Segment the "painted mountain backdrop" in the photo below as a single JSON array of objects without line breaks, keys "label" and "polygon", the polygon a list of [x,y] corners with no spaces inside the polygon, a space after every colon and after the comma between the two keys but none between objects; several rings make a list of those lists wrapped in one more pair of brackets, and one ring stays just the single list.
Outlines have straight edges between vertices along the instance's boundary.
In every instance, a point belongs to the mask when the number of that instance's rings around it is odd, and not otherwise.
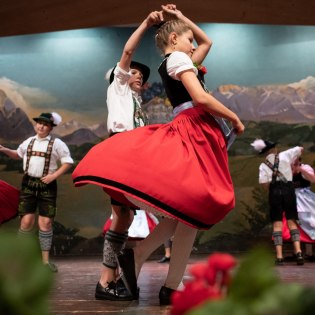
[{"label": "painted mountain backdrop", "polygon": [[270,121],[286,123],[306,123],[315,124],[315,78],[310,76],[298,82],[285,85],[268,85],[252,87],[244,87],[233,85],[222,86],[215,90],[212,94],[230,109],[239,115],[242,120],[262,121]]},{"label": "painted mountain backdrop", "polygon": [[[221,86],[212,92],[213,96],[218,99],[229,108],[238,114],[241,119],[247,121],[268,121],[295,124],[302,123],[311,124],[315,124],[315,78],[310,76],[300,81],[295,83],[279,85],[268,85],[252,87],[244,87],[233,85],[229,85]],[[17,143],[34,134],[32,121],[21,108],[11,100],[0,86],[0,142],[13,142]],[[53,130],[54,134],[64,140],[67,144],[78,145],[85,143],[95,143],[108,136],[105,121],[89,126],[84,123],[84,115],[80,121],[70,120],[62,123]],[[144,100],[146,101],[143,107],[149,117],[150,123],[164,123],[172,120],[172,109],[168,101],[163,95],[161,90],[158,97],[155,92],[157,84],[155,82],[150,88],[146,90]],[[23,94],[19,96],[23,99]]]}]

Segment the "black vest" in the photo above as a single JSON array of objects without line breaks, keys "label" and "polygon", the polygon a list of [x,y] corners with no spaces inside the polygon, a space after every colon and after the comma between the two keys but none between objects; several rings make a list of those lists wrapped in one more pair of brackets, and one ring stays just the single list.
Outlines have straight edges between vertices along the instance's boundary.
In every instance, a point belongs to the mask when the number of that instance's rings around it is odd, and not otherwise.
[{"label": "black vest", "polygon": [[293,179],[294,187],[297,188],[303,188],[310,187],[311,184],[310,181],[309,181],[304,178],[303,177],[301,173],[297,173],[299,174],[293,175]]},{"label": "black vest", "polygon": [[[159,67],[158,71],[161,77],[162,81],[166,94],[170,101],[173,107],[174,108],[179,105],[181,104],[192,100],[191,96],[189,94],[184,86],[181,81],[177,80],[175,80],[168,75],[167,70],[167,65],[166,67],[167,60],[170,55],[171,54],[166,54],[165,58]],[[197,78],[201,81],[202,77],[198,75]]]}]

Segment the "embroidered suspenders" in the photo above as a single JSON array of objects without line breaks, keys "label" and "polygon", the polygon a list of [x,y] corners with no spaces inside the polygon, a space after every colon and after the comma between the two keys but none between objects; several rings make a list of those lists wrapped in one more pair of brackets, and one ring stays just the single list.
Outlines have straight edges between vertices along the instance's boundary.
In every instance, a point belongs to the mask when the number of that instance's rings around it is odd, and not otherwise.
[{"label": "embroidered suspenders", "polygon": [[53,145],[54,141],[54,138],[51,138],[48,144],[46,152],[34,151],[32,150],[35,140],[35,138],[33,138],[29,144],[27,148],[27,159],[26,163],[25,172],[23,173],[27,174],[29,166],[29,164],[31,156],[38,156],[43,157],[45,158],[45,162],[42,176],[46,176],[48,174],[50,161],[52,150]]},{"label": "embroidered suspenders", "polygon": [[264,163],[273,171],[272,176],[272,182],[275,182],[278,176],[281,181],[286,183],[287,181],[287,180],[284,176],[279,170],[279,157],[277,153],[275,156],[275,160],[274,164],[270,163],[270,161],[266,159]]},{"label": "embroidered suspenders", "polygon": [[133,96],[134,112],[134,127],[137,128],[139,127],[148,125],[148,120],[146,115],[139,104],[136,100],[134,96]]}]

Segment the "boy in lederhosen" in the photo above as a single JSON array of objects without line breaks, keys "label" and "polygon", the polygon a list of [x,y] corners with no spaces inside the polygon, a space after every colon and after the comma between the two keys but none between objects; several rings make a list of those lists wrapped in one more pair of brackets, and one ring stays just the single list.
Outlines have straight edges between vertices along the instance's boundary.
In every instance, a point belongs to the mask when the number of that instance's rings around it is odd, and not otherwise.
[{"label": "boy in lederhosen", "polygon": [[[154,11],[149,14],[128,39],[125,45],[119,61],[114,68],[107,72],[105,78],[108,79],[110,84],[107,91],[107,100],[106,100],[108,112],[107,127],[110,137],[117,137],[117,134],[131,130],[148,124],[147,118],[141,107],[142,100],[140,96],[143,86],[149,78],[150,70],[146,65],[132,60],[132,58],[141,40],[147,30],[155,24],[160,23],[161,19],[161,13]],[[122,267],[118,263],[117,258],[123,248],[124,248],[128,238],[128,229],[133,220],[134,211],[119,201],[111,198],[112,214],[112,221],[110,226],[104,237],[103,258],[103,265],[101,271],[100,279],[96,285],[95,294],[95,299],[120,301],[138,299],[138,293],[134,290],[127,289],[121,277],[117,280],[116,272],[118,267]]]},{"label": "boy in lederhosen", "polygon": [[292,180],[293,176],[291,166],[296,159],[302,154],[303,148],[298,146],[282,152],[278,153],[276,147],[277,143],[263,140],[261,139],[256,139],[251,145],[261,154],[265,154],[265,161],[259,165],[259,183],[262,184],[265,189],[269,191],[269,198],[270,216],[273,226],[273,238],[276,251],[276,265],[282,265],[284,262],[282,250],[283,241],[282,236],[282,218],[284,213],[286,218],[292,241],[294,246],[294,250],[296,257],[296,261],[298,265],[304,265],[304,259],[302,255],[300,244],[300,234],[296,222],[298,219],[295,190]]},{"label": "boy in lederhosen", "polygon": [[[56,272],[58,271],[57,267],[49,261],[49,253],[51,248],[53,236],[53,230],[52,225],[56,212],[57,184],[56,179],[67,171],[73,163],[68,147],[63,141],[50,135],[51,130],[61,122],[61,118],[59,114],[55,113],[42,113],[41,115],[32,119],[36,122],[35,127],[36,135],[29,138],[20,145],[17,150],[13,150],[0,145],[0,151],[14,159],[23,159],[23,166],[24,174],[21,187],[18,211],[21,220],[18,235],[22,237],[29,237],[33,235],[33,230],[36,218],[36,211],[38,207],[38,217],[39,239],[43,262],[51,271]],[[60,167],[56,164],[60,162]]]}]

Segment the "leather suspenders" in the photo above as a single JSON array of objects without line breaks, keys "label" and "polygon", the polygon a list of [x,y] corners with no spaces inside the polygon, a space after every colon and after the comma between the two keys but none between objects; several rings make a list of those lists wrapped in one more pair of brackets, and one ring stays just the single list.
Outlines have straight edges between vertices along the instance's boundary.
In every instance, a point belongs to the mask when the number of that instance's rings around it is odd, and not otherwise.
[{"label": "leather suspenders", "polygon": [[30,142],[27,148],[27,156],[26,165],[24,173],[27,174],[29,166],[29,164],[31,156],[37,156],[44,157],[45,159],[44,167],[42,176],[46,176],[48,174],[50,161],[53,145],[55,139],[53,138],[51,138],[48,144],[46,152],[37,151],[33,151],[32,149],[35,141],[35,138],[33,138]]},{"label": "leather suspenders", "polygon": [[269,160],[266,159],[264,162],[273,172],[272,175],[272,182],[275,182],[277,177],[283,182],[287,183],[287,179],[284,176],[279,170],[279,157],[277,153],[275,156],[275,161],[273,165]]}]

